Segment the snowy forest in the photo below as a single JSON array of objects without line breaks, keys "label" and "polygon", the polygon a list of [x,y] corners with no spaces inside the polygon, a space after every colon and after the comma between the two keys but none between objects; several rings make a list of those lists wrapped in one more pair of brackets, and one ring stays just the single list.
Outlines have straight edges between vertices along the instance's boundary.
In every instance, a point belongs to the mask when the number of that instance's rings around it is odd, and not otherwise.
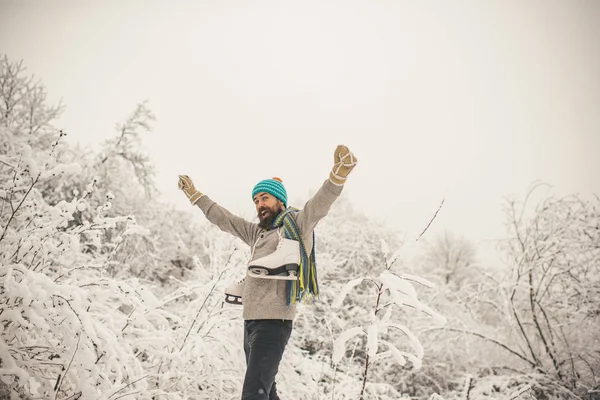
[{"label": "snowy forest", "polygon": [[[151,133],[155,116],[147,103],[133,104],[130,116],[117,124],[114,134],[97,152],[67,143],[56,121],[67,108],[61,104],[48,104],[44,82],[34,77],[23,62],[0,56],[0,323],[0,399],[239,399],[245,369],[241,307],[224,302],[224,287],[242,278],[250,249],[202,219],[191,219],[196,207],[184,212],[157,200],[152,161],[139,148],[145,136]],[[403,235],[363,215],[342,195],[316,230],[321,295],[318,300],[300,307],[276,382],[282,398],[314,400],[379,399],[600,399],[600,199],[573,195],[559,198],[533,196],[505,201],[505,238],[497,244],[504,261],[493,267],[479,261],[477,246],[454,234],[420,238],[421,250],[417,257],[405,257]]]}]

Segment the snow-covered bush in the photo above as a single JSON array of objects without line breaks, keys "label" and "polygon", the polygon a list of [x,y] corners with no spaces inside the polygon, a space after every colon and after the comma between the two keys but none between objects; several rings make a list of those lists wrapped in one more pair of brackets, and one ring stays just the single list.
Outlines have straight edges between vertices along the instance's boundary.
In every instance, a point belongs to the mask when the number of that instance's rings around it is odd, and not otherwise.
[{"label": "snow-covered bush", "polygon": [[[364,396],[368,391],[367,381],[369,368],[389,358],[403,368],[409,360],[415,369],[421,368],[424,352],[422,344],[414,333],[405,325],[394,321],[394,307],[402,309],[407,307],[431,317],[439,324],[445,324],[445,318],[434,310],[420,301],[413,283],[429,287],[434,285],[422,278],[409,274],[392,272],[392,268],[399,254],[390,255],[387,243],[381,239],[381,246],[386,262],[384,271],[377,276],[364,275],[349,281],[338,295],[332,306],[335,310],[340,308],[349,291],[366,281],[375,288],[372,309],[371,320],[367,326],[359,325],[348,328],[336,338],[333,347],[332,362],[337,365],[347,352],[346,344],[350,340],[359,336],[364,336],[366,343],[366,355],[364,359],[364,370],[360,398]],[[390,331],[397,331],[401,336],[395,335]],[[367,309],[367,304],[361,305]]]},{"label": "snow-covered bush", "polygon": [[[594,396],[599,387],[598,357],[600,350],[600,342],[596,334],[600,329],[600,320],[597,306],[600,295],[600,275],[597,267],[600,256],[600,208],[597,196],[586,199],[575,195],[558,198],[540,193],[540,186],[536,186],[523,202],[508,201],[506,207],[508,238],[500,243],[507,256],[503,267],[486,268],[482,265],[472,264],[473,274],[479,279],[453,289],[451,294],[442,289],[434,294],[436,307],[449,318],[445,328],[426,331],[424,340],[435,359],[435,374],[446,379],[438,381],[447,393],[460,391],[462,376],[467,373],[472,375],[473,395],[506,398],[520,385],[531,384],[531,394],[560,399]],[[532,197],[537,194],[540,200],[534,203]]]},{"label": "snow-covered bush", "polygon": [[[239,310],[222,308],[222,288],[234,275],[226,263],[239,256],[231,257],[232,242],[218,239],[218,234],[209,228],[197,232],[201,238],[193,238],[182,228],[179,233],[181,247],[189,246],[183,255],[194,273],[195,285],[169,278],[171,270],[164,268],[160,278],[176,291],[157,290],[157,284],[142,278],[155,277],[154,270],[131,276],[133,256],[147,249],[139,249],[140,241],[156,245],[158,238],[149,238],[153,232],[137,223],[137,215],[126,213],[126,205],[150,203],[130,180],[118,182],[133,190],[114,193],[107,189],[126,174],[117,175],[91,167],[96,156],[83,154],[78,161],[75,150],[64,142],[64,133],[52,127],[52,116],[59,114],[43,104],[43,87],[23,77],[21,64],[10,63],[5,56],[0,61],[0,106],[4,107],[0,116],[0,268],[0,393],[30,398],[76,399],[113,399],[131,396],[138,398],[234,398],[243,373],[242,356],[224,358],[213,354],[236,353],[232,344],[232,318]],[[209,256],[202,246],[190,246],[192,241],[212,240]],[[172,249],[154,248],[156,254],[173,254]],[[144,216],[156,226],[161,224],[148,214]],[[152,206],[129,210],[156,210]],[[189,231],[196,229],[188,216]]]},{"label": "snow-covered bush", "polygon": [[[231,336],[218,333],[232,324],[228,312],[216,309],[223,301],[215,291],[216,283],[226,284],[223,273],[215,275],[215,270],[228,271],[222,256],[231,247],[229,242],[221,241],[226,247],[219,255],[217,246],[212,247],[212,268],[197,267],[199,285],[190,285],[159,300],[148,285],[135,278],[114,278],[112,271],[126,267],[117,257],[126,239],[132,236],[147,235],[148,230],[136,224],[133,216],[105,216],[110,207],[110,196],[104,204],[95,207],[87,200],[94,189],[93,182],[80,194],[51,206],[47,204],[35,184],[45,179],[59,179],[62,174],[79,172],[76,165],[55,165],[50,169],[43,169],[30,157],[31,149],[26,146],[21,154],[4,158],[15,167],[12,180],[2,179],[3,206],[1,215],[0,258],[0,322],[4,325],[0,340],[0,373],[3,383],[24,396],[64,399],[81,396],[85,398],[116,398],[130,393],[145,399],[165,392],[172,398],[184,398],[186,393],[202,394],[203,398],[218,398],[224,393],[234,394],[243,367],[232,368],[232,361],[242,357],[222,358],[213,356],[215,351],[232,352]],[[95,209],[95,218],[73,224],[75,212]],[[184,305],[170,311],[169,305],[184,297]],[[214,371],[235,370],[229,377]],[[7,167],[2,167],[3,177]]]},{"label": "snow-covered bush", "polygon": [[[124,216],[109,218],[102,216],[110,201],[97,208],[94,220],[69,226],[75,212],[89,208],[86,196],[94,190],[92,182],[82,194],[60,202],[53,206],[47,205],[36,186],[39,182],[58,179],[64,174],[77,174],[80,170],[77,164],[57,164],[50,153],[46,159],[34,160],[31,147],[24,145],[20,154],[3,154],[8,165],[0,166],[3,178],[0,183],[2,202],[0,217],[0,271],[2,304],[0,318],[4,328],[0,339],[3,381],[29,395],[66,397],[78,392],[86,396],[108,393],[115,383],[134,379],[142,374],[142,370],[127,342],[121,341],[113,323],[118,325],[118,315],[114,311],[123,303],[144,303],[135,293],[136,287],[123,282],[115,282],[104,275],[123,235],[133,234],[137,227],[132,217]],[[84,252],[87,246],[98,242],[98,234],[106,230],[118,231],[110,252],[103,257],[94,258]]]}]

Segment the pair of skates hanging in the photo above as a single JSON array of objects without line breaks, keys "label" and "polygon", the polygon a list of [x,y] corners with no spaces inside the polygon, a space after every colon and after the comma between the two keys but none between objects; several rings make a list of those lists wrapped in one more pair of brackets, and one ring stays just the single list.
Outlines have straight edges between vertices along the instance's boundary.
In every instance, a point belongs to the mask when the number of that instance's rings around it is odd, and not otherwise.
[{"label": "pair of skates hanging", "polygon": [[[299,242],[291,239],[280,238],[277,248],[274,252],[269,255],[250,262],[248,266],[247,276],[266,279],[287,280],[297,280],[300,261],[300,255]],[[244,280],[230,285],[225,290],[225,299],[226,303],[242,305],[242,295],[244,284]]]}]

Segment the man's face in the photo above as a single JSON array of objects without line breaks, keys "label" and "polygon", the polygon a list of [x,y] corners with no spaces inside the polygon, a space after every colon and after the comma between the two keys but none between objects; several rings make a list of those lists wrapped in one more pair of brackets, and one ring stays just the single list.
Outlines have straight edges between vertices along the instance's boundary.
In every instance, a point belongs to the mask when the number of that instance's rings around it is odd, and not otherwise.
[{"label": "man's face", "polygon": [[273,196],[265,192],[259,192],[254,197],[254,202],[259,220],[259,227],[266,229],[270,227],[277,216],[284,209],[283,204],[280,200]]}]

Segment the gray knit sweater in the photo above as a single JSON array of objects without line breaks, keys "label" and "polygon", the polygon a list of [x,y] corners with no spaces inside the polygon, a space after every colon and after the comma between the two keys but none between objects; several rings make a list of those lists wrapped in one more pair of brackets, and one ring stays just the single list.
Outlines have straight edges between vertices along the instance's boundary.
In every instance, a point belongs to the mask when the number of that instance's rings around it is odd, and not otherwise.
[{"label": "gray knit sweater", "polygon": [[[296,310],[295,303],[290,306],[286,305],[287,281],[258,278],[247,275],[245,281],[243,295],[243,316],[245,320],[264,319],[274,319],[293,320]],[[210,222],[218,226],[221,230],[237,237],[254,249],[250,261],[266,256],[275,250],[279,240],[279,236],[276,230],[263,230],[257,225],[233,214],[204,195],[196,203]],[[296,222],[302,236],[307,252],[311,251],[313,244],[313,231],[318,222],[327,214],[333,203],[340,195],[343,187],[334,185],[331,181],[326,180],[317,192],[296,215]]]}]

